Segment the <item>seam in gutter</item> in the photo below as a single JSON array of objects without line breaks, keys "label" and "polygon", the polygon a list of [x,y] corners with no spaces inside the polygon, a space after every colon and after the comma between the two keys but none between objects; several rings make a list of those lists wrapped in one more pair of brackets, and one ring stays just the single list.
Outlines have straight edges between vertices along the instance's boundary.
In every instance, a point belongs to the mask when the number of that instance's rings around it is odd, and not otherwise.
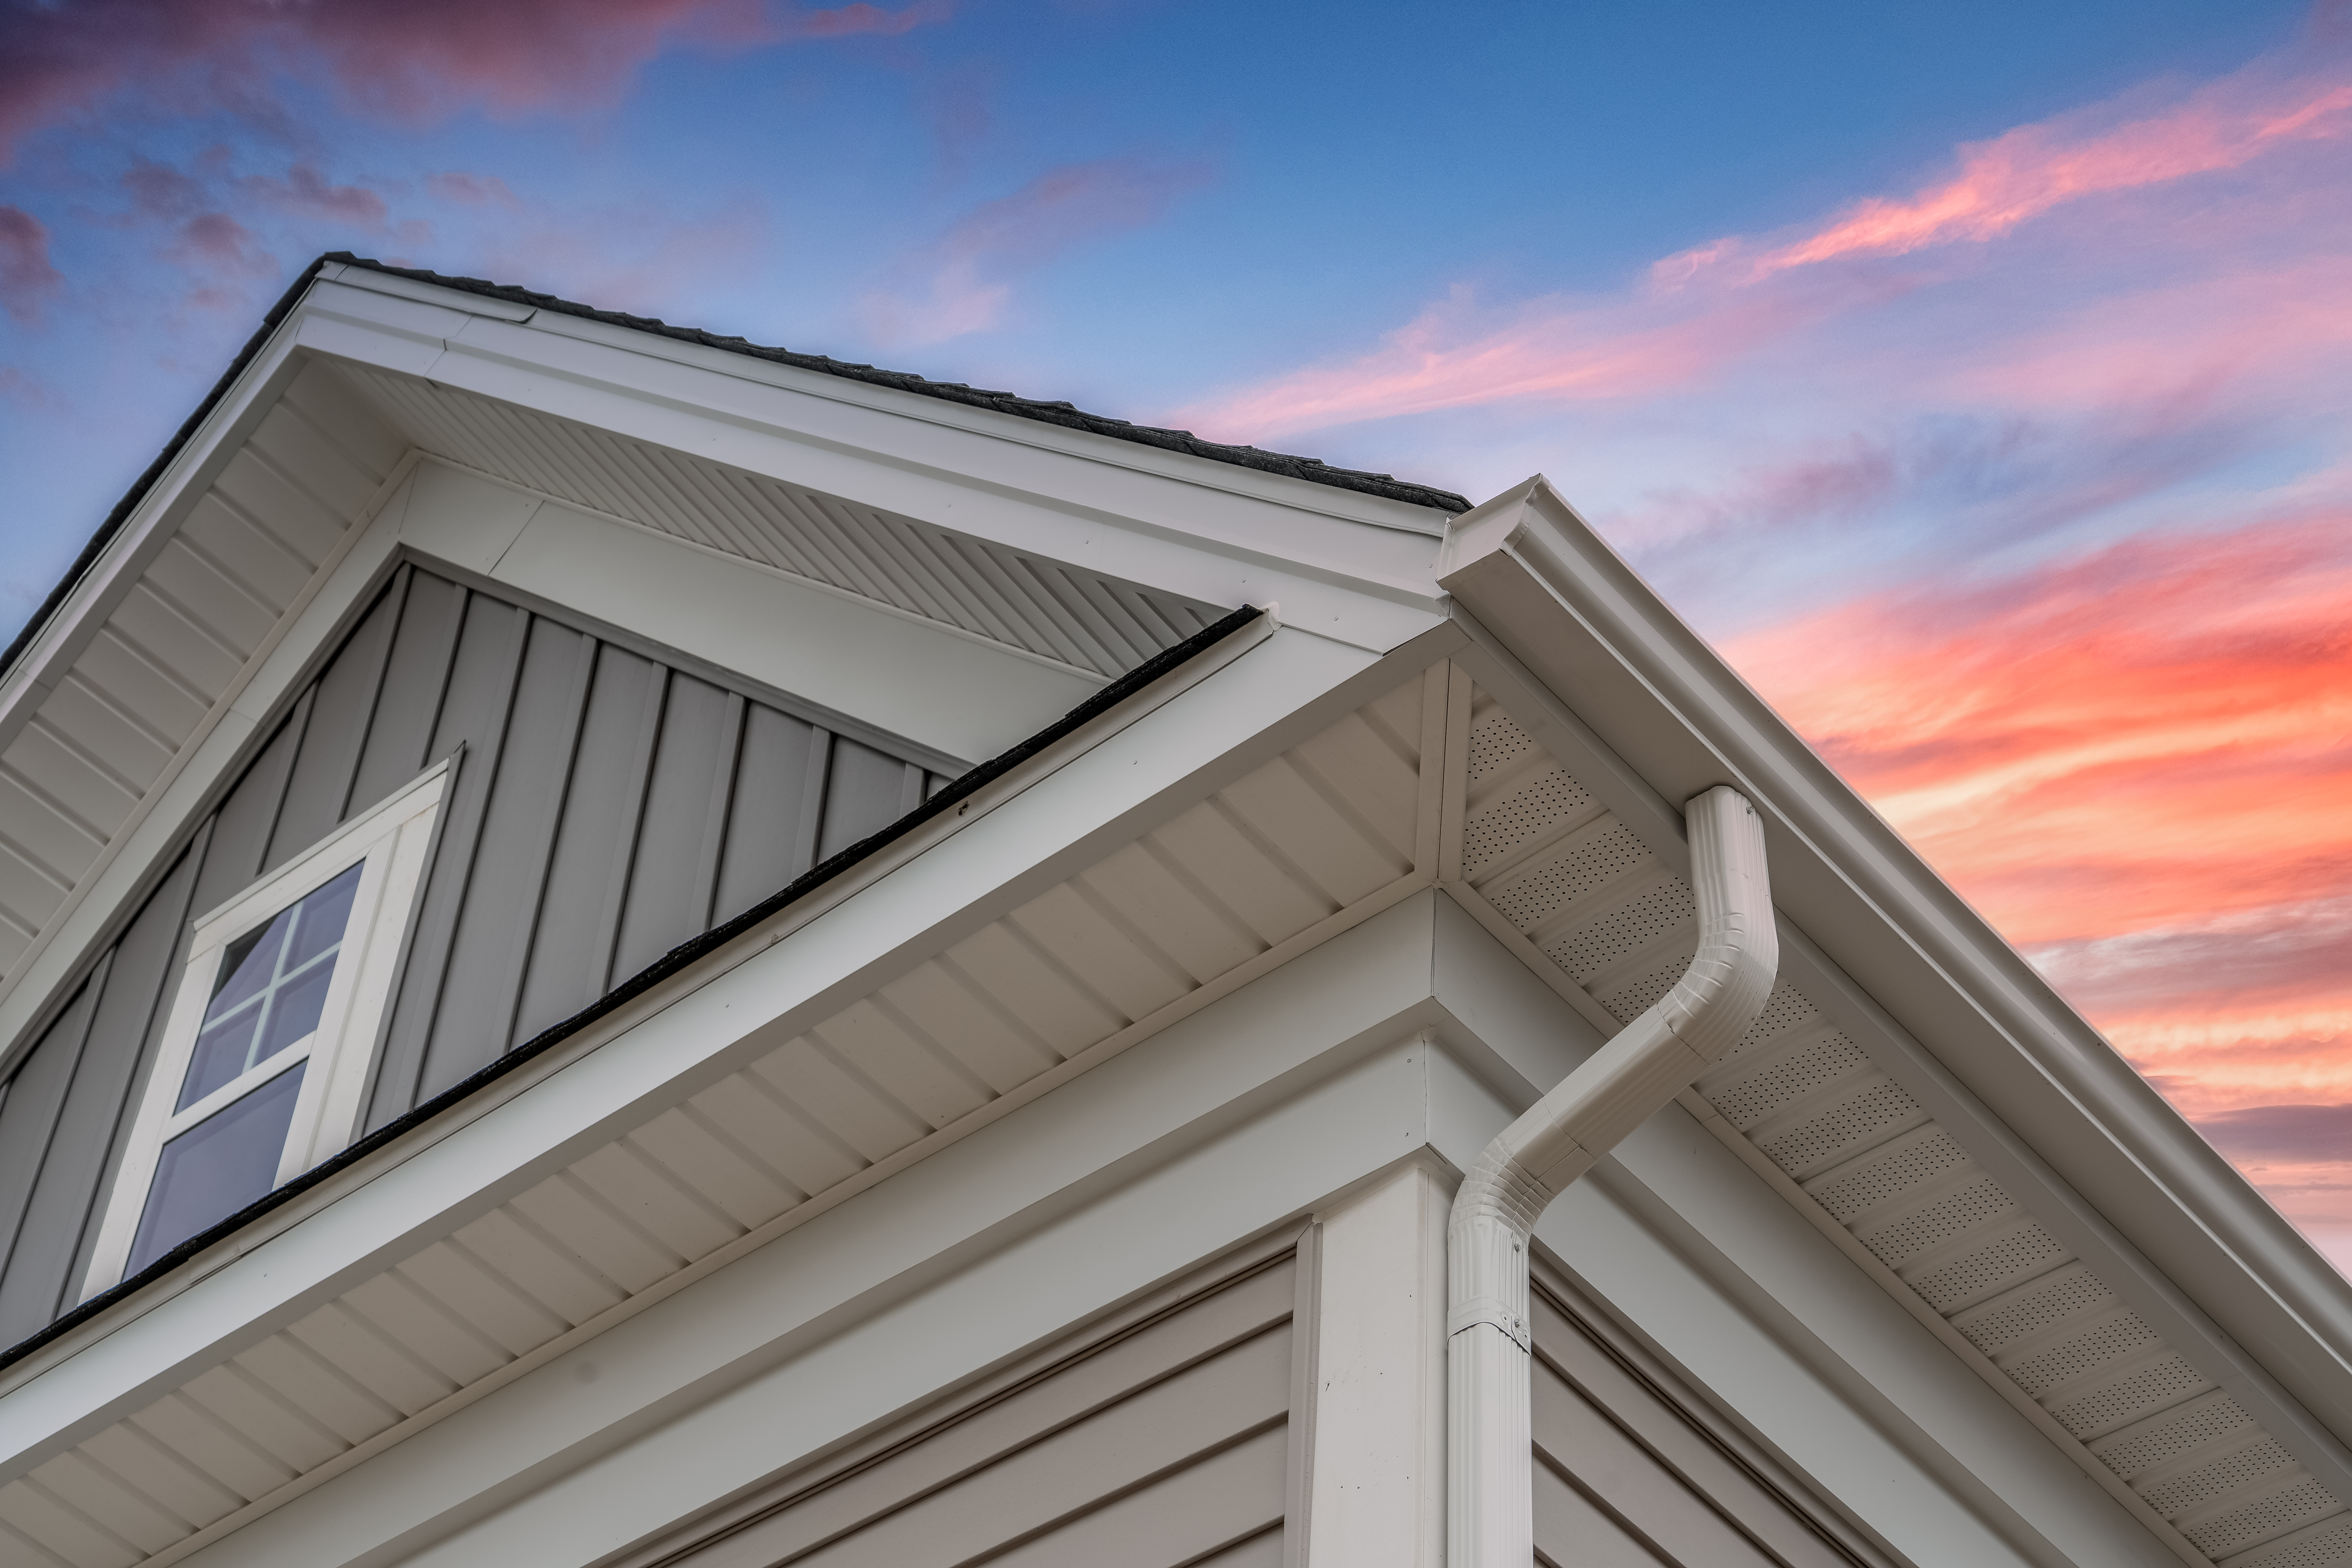
[{"label": "seam in gutter", "polygon": [[1456,1568],[1521,1568],[1533,1558],[1528,1252],[1533,1227],[1551,1200],[1731,1048],[1762,1012],[1778,972],[1778,947],[1760,818],[1745,796],[1725,784],[1691,798],[1685,807],[1700,933],[1696,955],[1672,990],[1490,1142],[1456,1193],[1448,1225],[1448,1563]]},{"label": "seam in gutter", "polygon": [[719,926],[680,944],[577,1014],[551,1026],[426,1101],[160,1257],[143,1270],[90,1299],[0,1354],[2,1371],[168,1274],[253,1222],[548,1051],[674,974],[730,942],[932,819],[947,813],[989,784],[1257,619],[1265,612],[1246,605],[1118,679],[1045,730],[949,783],[915,810],[821,863],[772,896]]}]

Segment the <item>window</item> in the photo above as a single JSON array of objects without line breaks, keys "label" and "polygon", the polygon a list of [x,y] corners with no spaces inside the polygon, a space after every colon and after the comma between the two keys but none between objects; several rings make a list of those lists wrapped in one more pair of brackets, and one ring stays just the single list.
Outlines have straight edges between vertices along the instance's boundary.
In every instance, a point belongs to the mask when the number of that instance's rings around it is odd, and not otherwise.
[{"label": "window", "polygon": [[145,1268],[174,1247],[349,1144],[362,1110],[373,1047],[449,772],[444,763],[197,922],[153,1071],[117,1177],[84,1293],[89,1296]]}]

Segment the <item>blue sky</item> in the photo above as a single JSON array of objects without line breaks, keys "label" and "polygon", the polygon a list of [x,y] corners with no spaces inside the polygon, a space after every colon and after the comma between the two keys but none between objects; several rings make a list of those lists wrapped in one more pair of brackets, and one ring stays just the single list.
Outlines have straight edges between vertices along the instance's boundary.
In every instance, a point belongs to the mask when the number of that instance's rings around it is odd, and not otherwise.
[{"label": "blue sky", "polygon": [[12,631],[307,260],[331,248],[511,282],[804,350],[1001,387],[1488,495],[1540,468],[2299,1223],[2352,1258],[2352,1158],[2296,1131],[2352,1120],[2352,6],[2229,0],[1926,5],[1223,5],[1202,0],[925,0],[814,9],[761,0],[0,0],[0,633]]}]

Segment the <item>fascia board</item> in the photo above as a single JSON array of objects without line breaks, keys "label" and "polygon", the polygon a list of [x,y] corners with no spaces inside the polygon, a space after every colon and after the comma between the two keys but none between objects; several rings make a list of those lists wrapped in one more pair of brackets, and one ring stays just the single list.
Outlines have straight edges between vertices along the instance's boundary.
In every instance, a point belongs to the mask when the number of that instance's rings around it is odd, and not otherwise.
[{"label": "fascia board", "polygon": [[[1318,637],[1283,631],[1034,781],[976,809],[954,832],[795,929],[792,909],[579,1038],[549,1070],[509,1090],[471,1119],[461,1106],[330,1182],[189,1264],[177,1294],[141,1293],[45,1350],[0,1400],[0,1471],[13,1471],[62,1448],[401,1258],[687,1096],[1215,789],[1402,678],[1405,668]],[[875,1180],[929,1156],[968,1129],[953,1128],[866,1172]],[[1076,1074],[1055,1072],[999,1102],[1006,1112]],[[1403,657],[1418,669],[1423,648]]]},{"label": "fascia board", "polygon": [[2211,1357],[2231,1364],[2289,1428],[2327,1436],[2301,1457],[2316,1468],[2346,1473],[2343,1442],[2352,1432],[2352,1289],[1950,889],[1539,479],[1470,514],[1449,549],[1445,583],[1505,656],[1579,720],[1661,805],[1721,782],[1747,790],[1766,816],[1777,906],[1854,993],[1869,997],[1940,1071],[1953,1110],[1975,1109],[1956,1126],[2004,1131],[2010,1169],[2038,1167],[2041,1197],[2110,1237],[2098,1249],[2125,1267],[2117,1289],[2131,1289]]},{"label": "fascia board", "polygon": [[100,556],[0,682],[0,749],[5,749],[37,711],[236,452],[303,367],[291,318],[284,322],[145,494]]},{"label": "fascia board", "polygon": [[740,379],[794,389],[818,396],[1141,472],[1174,476],[1185,482],[1351,522],[1437,538],[1444,532],[1444,516],[1425,507],[1220,462],[1188,453],[1163,450],[833,375],[559,311],[540,311],[530,306],[340,263],[330,263],[320,275],[341,284],[498,320],[532,322],[537,329]]},{"label": "fascia board", "polygon": [[1382,651],[1429,626],[1443,610],[1430,574],[1438,544],[1424,535],[1364,526],[1285,505],[1029,444],[808,389],[728,374],[516,323],[475,318],[454,323],[441,307],[355,291],[328,280],[303,302],[303,341],[323,351],[719,462],[984,540],[1214,604],[1281,602],[1286,621]]}]

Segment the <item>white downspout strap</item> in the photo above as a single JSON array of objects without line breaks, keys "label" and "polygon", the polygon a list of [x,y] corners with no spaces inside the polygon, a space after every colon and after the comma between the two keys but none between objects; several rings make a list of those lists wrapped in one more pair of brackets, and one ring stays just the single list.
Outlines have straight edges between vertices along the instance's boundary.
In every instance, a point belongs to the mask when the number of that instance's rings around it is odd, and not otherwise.
[{"label": "white downspout strap", "polygon": [[1700,931],[1696,954],[1677,985],[1490,1142],[1455,1195],[1448,1229],[1448,1568],[1523,1568],[1533,1560],[1528,1246],[1535,1223],[1549,1202],[1734,1046],[1761,1012],[1775,980],[1778,955],[1760,822],[1748,800],[1727,786],[1716,786],[1685,806]]}]

